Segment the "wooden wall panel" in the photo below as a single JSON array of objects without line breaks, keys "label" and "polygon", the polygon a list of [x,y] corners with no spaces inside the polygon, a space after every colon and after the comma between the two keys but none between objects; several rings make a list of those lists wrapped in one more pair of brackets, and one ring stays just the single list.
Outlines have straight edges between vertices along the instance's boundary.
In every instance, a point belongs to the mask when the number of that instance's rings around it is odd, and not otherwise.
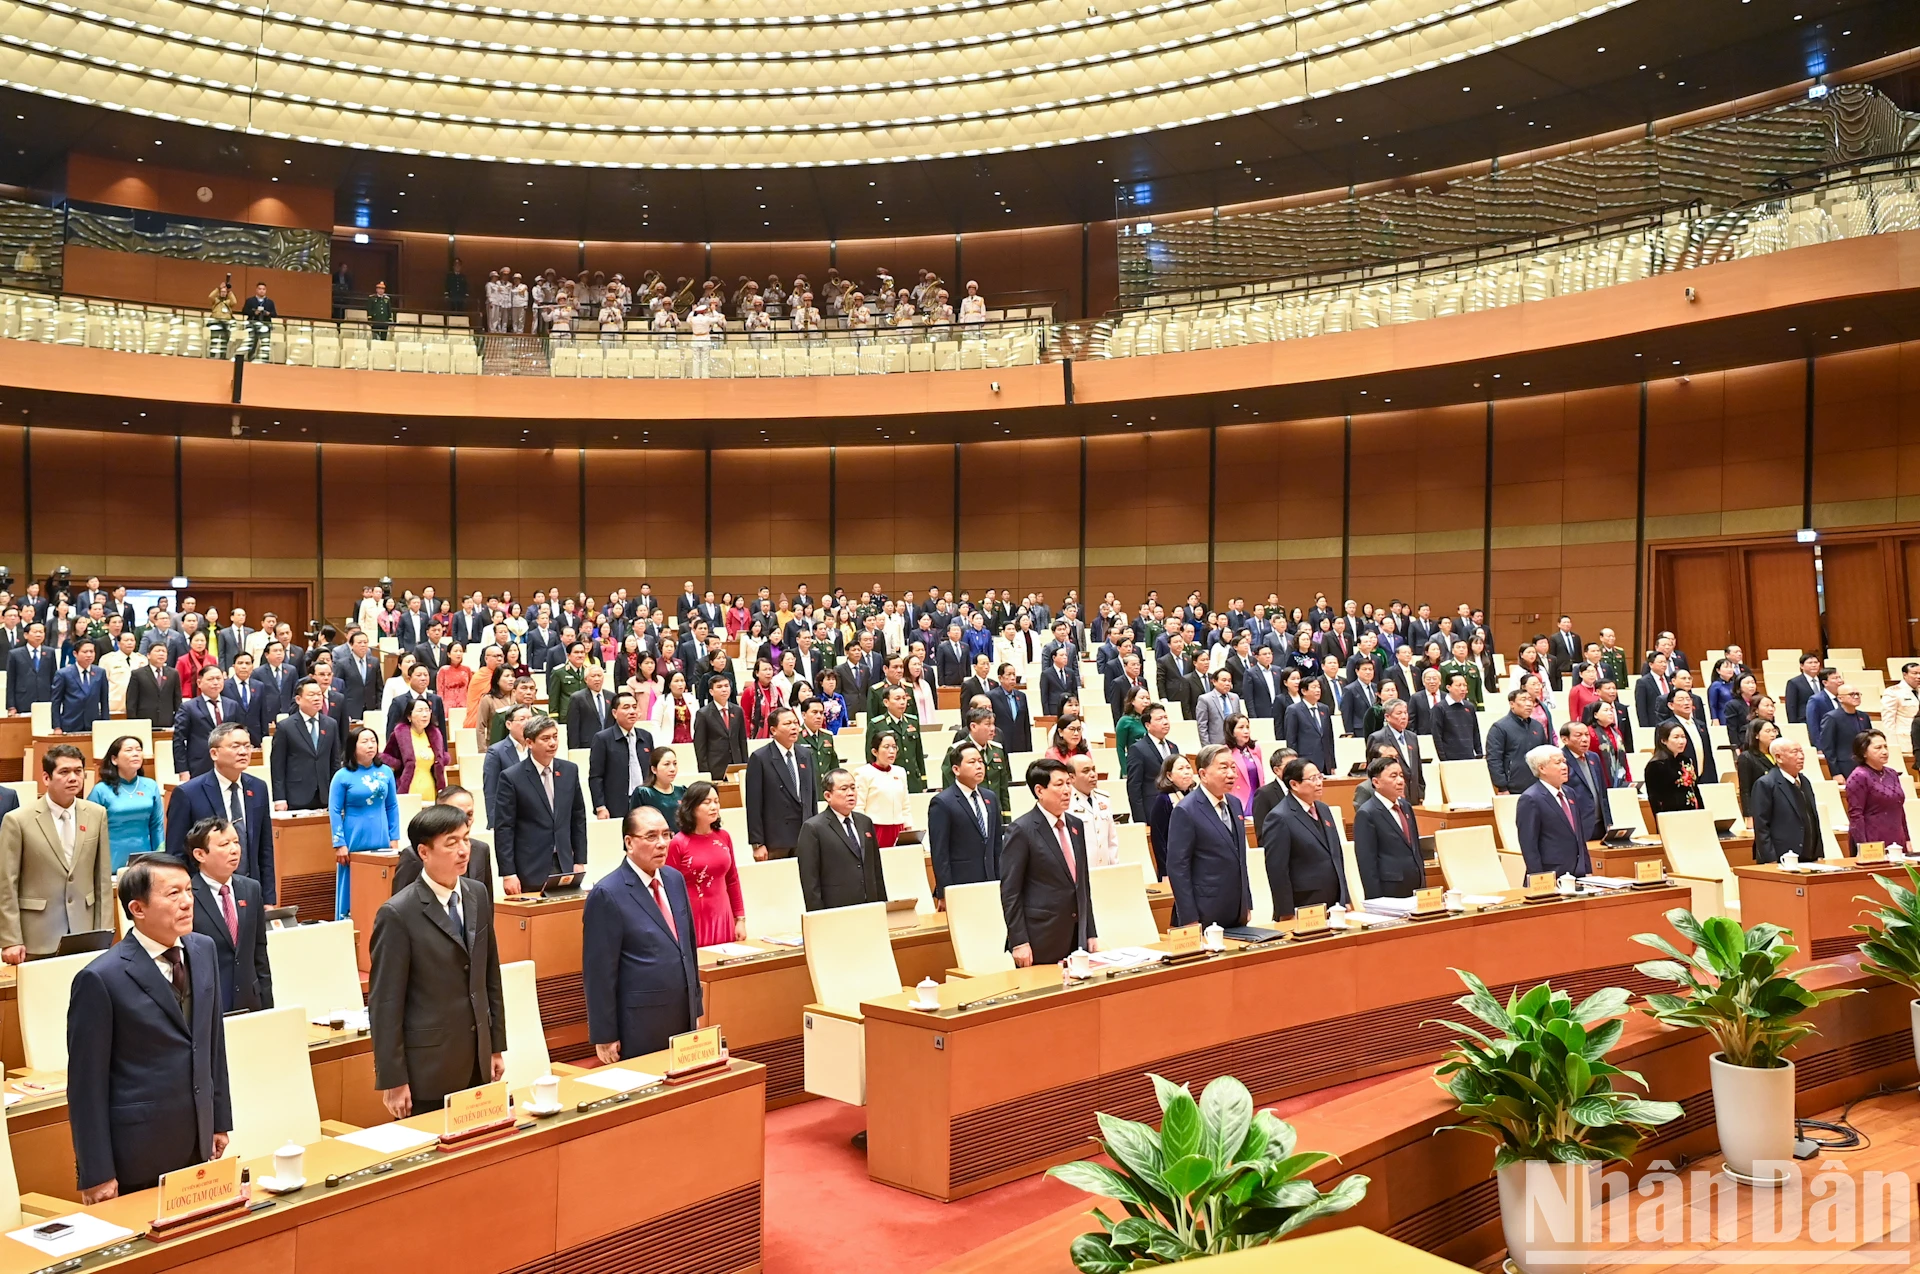
[{"label": "wooden wall panel", "polygon": [[[644,274],[649,269],[658,272],[671,289],[676,279],[682,277],[697,280],[704,277],[706,254],[704,246],[697,242],[638,242],[634,243],[587,241],[584,269],[605,272],[609,277],[616,272],[622,273],[627,284],[637,290]],[[566,244],[564,259],[548,263],[574,277],[582,267],[574,263],[580,258],[577,244]]]},{"label": "wooden wall panel", "polygon": [[894,597],[911,588],[922,597],[927,586],[952,587],[954,578],[953,473],[955,450],[951,445],[839,447],[836,458],[836,583],[852,592],[871,588],[876,581]]},{"label": "wooden wall panel", "polygon": [[1519,641],[1551,629],[1559,613],[1572,614],[1577,632],[1593,638],[1604,625],[1625,636],[1620,620],[1633,610],[1639,393],[1637,385],[1496,403],[1494,417],[1494,465],[1491,622],[1502,649],[1511,654]]},{"label": "wooden wall panel", "polygon": [[[436,448],[332,444],[322,447],[322,523],[325,566],[323,613],[336,622],[358,603],[362,586],[389,575],[399,587],[447,586],[452,572],[448,509],[449,479],[447,451]],[[477,520],[463,515],[462,554],[473,551],[466,546],[467,527]]]},{"label": "wooden wall panel", "polygon": [[[530,450],[463,448],[458,453],[458,499],[460,586],[464,591],[510,589],[524,602],[536,589],[558,589],[564,596],[580,589],[579,488],[579,452],[575,449]],[[433,502],[425,514],[447,524],[445,499]],[[432,452],[441,465],[443,493],[445,453]]]},{"label": "wooden wall panel", "polygon": [[63,283],[67,293],[204,310],[211,292],[231,270],[237,295],[249,295],[256,283],[266,282],[278,313],[285,317],[326,318],[331,312],[330,277],[325,274],[174,258],[151,253],[123,252],[71,244],[65,249]]},{"label": "wooden wall panel", "polygon": [[713,462],[712,587],[716,590],[754,590],[769,582],[774,589],[791,591],[801,579],[817,584],[828,575],[828,451],[824,447],[715,451]]},{"label": "wooden wall panel", "polygon": [[653,582],[656,596],[676,595],[685,578],[701,579],[705,571],[704,453],[697,451],[650,450],[589,452],[587,471],[587,589],[597,597],[623,586],[636,594],[642,581]]},{"label": "wooden wall panel", "polygon": [[1824,357],[1816,365],[1814,405],[1813,525],[1821,528],[1881,524],[1896,521],[1899,484],[1899,435],[1902,401],[1901,386],[1902,349],[1896,345]]},{"label": "wooden wall panel", "polygon": [[[200,171],[70,152],[66,161],[66,196],[74,201],[169,213],[179,216],[327,231],[334,226],[334,191],[326,185],[304,185],[250,173],[244,167]],[[203,187],[212,196],[204,203],[197,195]]]},{"label": "wooden wall panel", "polygon": [[1096,600],[1110,590],[1135,607],[1151,587],[1178,597],[1207,585],[1208,488],[1208,439],[1205,430],[1182,430],[1089,438],[1087,444],[1086,584],[1088,597]]},{"label": "wooden wall panel", "polygon": [[[1749,614],[1747,631],[1742,635],[1751,663],[1754,656],[1773,648],[1812,649],[1819,648],[1820,625],[1815,596],[1815,567],[1811,548],[1787,543],[1778,547],[1746,549],[1744,579]],[[1702,643],[1700,649],[1721,645],[1717,642]],[[1701,587],[1711,591],[1711,583]]]},{"label": "wooden wall panel", "polygon": [[1284,606],[1310,606],[1313,592],[1338,593],[1341,582],[1344,420],[1330,419],[1225,426],[1217,430],[1217,497],[1214,514],[1216,599],[1238,594],[1262,600],[1275,591]]},{"label": "wooden wall panel", "polygon": [[978,594],[987,587],[1045,591],[1055,601],[1077,582],[1079,566],[1079,444],[1076,438],[962,444],[961,449],[961,550],[959,588]]},{"label": "wooden wall panel", "polygon": [[182,487],[188,498],[182,536],[186,573],[191,579],[308,581],[314,579],[316,563],[316,445],[225,439],[186,438],[181,443]]},{"label": "wooden wall panel", "polygon": [[[952,291],[956,299],[963,293],[966,279],[978,280],[990,306],[1054,301],[1056,317],[1079,317],[1082,307],[1081,269],[1083,238],[1080,225],[1070,225],[968,234],[961,241],[965,276]],[[911,271],[921,263],[917,261],[897,267]],[[936,258],[925,263],[940,271],[941,267]],[[843,242],[841,260],[848,260]]]},{"label": "wooden wall panel", "polygon": [[1649,457],[1646,493],[1648,540],[1792,530],[1799,525],[1803,492],[1805,363],[1780,363],[1649,383],[1648,413]]},{"label": "wooden wall panel", "polygon": [[[93,575],[165,580],[175,568],[174,442],[168,437],[114,434],[36,427],[31,440],[34,573],[43,578],[63,563],[80,579]],[[16,575],[23,562],[15,558]],[[128,516],[129,505],[139,514]]]},{"label": "wooden wall panel", "polygon": [[1888,656],[1910,650],[1906,610],[1889,587],[1899,576],[1900,567],[1890,545],[1876,539],[1853,543],[1833,542],[1822,545],[1823,581],[1826,604],[1826,634],[1828,646],[1862,649],[1865,668],[1884,670]]}]

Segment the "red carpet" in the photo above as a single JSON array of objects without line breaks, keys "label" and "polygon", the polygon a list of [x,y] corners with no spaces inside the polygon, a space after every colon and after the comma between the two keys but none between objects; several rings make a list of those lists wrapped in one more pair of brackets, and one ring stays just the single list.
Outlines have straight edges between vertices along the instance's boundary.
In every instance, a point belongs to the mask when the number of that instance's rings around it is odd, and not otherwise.
[{"label": "red carpet", "polygon": [[[891,1274],[919,1274],[1089,1198],[1083,1193],[1040,1174],[947,1204],[878,1184],[868,1179],[864,1154],[848,1144],[852,1135],[865,1127],[865,1110],[820,1099],[768,1113],[766,1123],[765,1238],[764,1265],[767,1274],[841,1274],[854,1269],[881,1269]],[[1282,1117],[1389,1078],[1382,1076],[1275,1103]]]}]

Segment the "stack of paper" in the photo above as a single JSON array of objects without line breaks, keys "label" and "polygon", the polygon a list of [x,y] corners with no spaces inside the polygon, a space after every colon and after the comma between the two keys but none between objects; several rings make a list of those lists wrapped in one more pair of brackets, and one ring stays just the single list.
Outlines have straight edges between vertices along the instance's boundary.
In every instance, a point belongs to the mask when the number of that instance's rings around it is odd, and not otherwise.
[{"label": "stack of paper", "polygon": [[732,958],[762,954],[762,949],[736,942],[725,942],[699,948],[703,952],[708,952],[723,958]]},{"label": "stack of paper", "polygon": [[1497,895],[1466,895],[1463,900],[1465,904],[1474,906],[1487,907],[1502,905],[1508,901],[1505,897]]},{"label": "stack of paper", "polygon": [[1158,962],[1164,959],[1164,953],[1142,947],[1124,947],[1093,953],[1090,958],[1094,966],[1107,969],[1125,968]]},{"label": "stack of paper", "polygon": [[1404,917],[1412,914],[1416,908],[1416,898],[1410,897],[1386,897],[1365,899],[1362,905],[1366,911],[1382,915]]},{"label": "stack of paper", "polygon": [[1579,883],[1590,888],[1606,890],[1614,890],[1631,889],[1637,882],[1631,878],[1591,874],[1579,878]]},{"label": "stack of paper", "polygon": [[804,945],[803,937],[795,932],[785,934],[778,934],[764,935],[758,940],[777,946],[797,948]]},{"label": "stack of paper", "polygon": [[378,1125],[340,1136],[337,1140],[361,1147],[383,1155],[397,1155],[432,1144],[437,1140],[436,1135],[398,1124]]}]

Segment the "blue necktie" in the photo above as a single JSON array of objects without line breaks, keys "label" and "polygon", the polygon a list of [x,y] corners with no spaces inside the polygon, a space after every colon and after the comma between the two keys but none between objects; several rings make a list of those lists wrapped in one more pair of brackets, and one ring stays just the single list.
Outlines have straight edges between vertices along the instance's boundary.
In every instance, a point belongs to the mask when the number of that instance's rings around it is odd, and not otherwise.
[{"label": "blue necktie", "polygon": [[458,905],[459,888],[457,881],[455,887],[448,897],[447,910],[449,918],[464,946],[466,937],[462,918]]}]

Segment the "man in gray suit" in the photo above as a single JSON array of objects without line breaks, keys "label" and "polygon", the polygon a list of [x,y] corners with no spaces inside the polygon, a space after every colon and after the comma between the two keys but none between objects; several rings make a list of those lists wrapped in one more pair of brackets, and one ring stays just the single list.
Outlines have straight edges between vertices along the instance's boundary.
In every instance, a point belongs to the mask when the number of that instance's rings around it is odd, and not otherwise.
[{"label": "man in gray suit", "polygon": [[1203,747],[1226,742],[1224,724],[1227,717],[1246,713],[1242,698],[1232,691],[1232,673],[1223,667],[1211,675],[1212,689],[1199,697],[1196,706],[1196,726],[1200,743]]},{"label": "man in gray suit", "polygon": [[47,795],[17,808],[0,819],[0,960],[17,966],[31,956],[54,955],[61,938],[71,933],[113,928],[110,857],[104,844],[105,812],[102,806],[79,798],[86,764],[79,748],[63,743],[46,748],[41,760]]},{"label": "man in gray suit", "polygon": [[1424,774],[1418,739],[1410,724],[1411,711],[1408,702],[1396,699],[1386,710],[1384,726],[1366,739],[1370,749],[1385,745],[1392,746],[1401,760],[1406,781],[1406,797],[1416,805],[1424,800]]},{"label": "man in gray suit", "polygon": [[395,1119],[442,1107],[447,1095],[502,1078],[507,1044],[502,987],[490,891],[464,875],[470,856],[467,815],[450,805],[424,807],[408,824],[408,839],[422,863],[422,876],[382,905],[375,918],[370,947],[369,1010],[377,1091]]},{"label": "man in gray suit", "polygon": [[236,656],[246,652],[246,643],[255,631],[246,626],[247,613],[242,607],[233,607],[229,613],[229,626],[218,630],[216,636],[218,648],[218,662],[223,671],[230,671]]}]

